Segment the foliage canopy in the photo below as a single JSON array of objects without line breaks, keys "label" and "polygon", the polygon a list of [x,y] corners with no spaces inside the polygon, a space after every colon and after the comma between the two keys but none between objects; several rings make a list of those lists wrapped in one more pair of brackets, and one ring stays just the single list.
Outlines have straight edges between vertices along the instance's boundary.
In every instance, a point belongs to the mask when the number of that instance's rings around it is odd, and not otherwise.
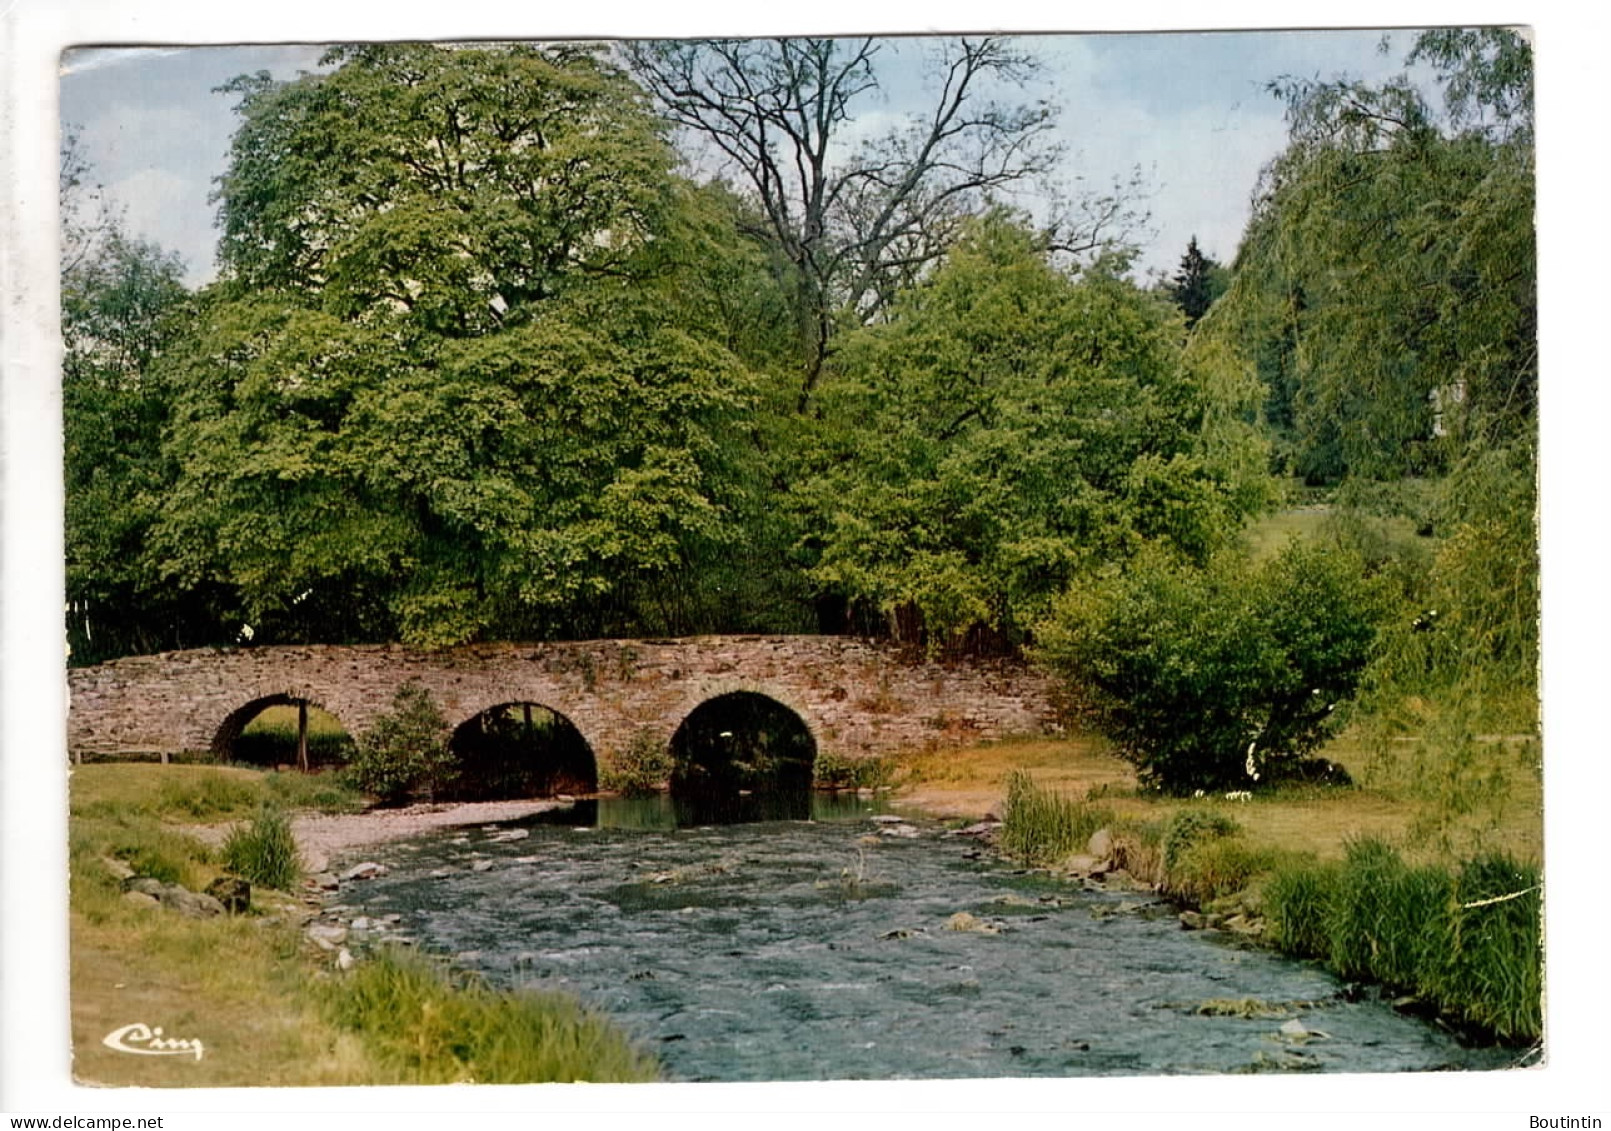
[{"label": "foliage canopy", "polygon": [[1167,303],[1102,270],[1072,279],[1049,264],[1033,232],[998,212],[974,223],[929,278],[902,293],[884,322],[849,333],[842,342],[838,376],[825,395],[821,461],[802,491],[818,583],[877,609],[897,625],[897,636],[943,648],[974,628],[1019,640],[1058,590],[1092,566],[1158,540],[1196,561],[1206,559],[1262,499],[1262,454],[1247,418],[1255,385],[1229,354],[1182,350],[1179,317]]},{"label": "foliage canopy", "polygon": [[220,190],[224,279],[203,301],[194,332],[163,360],[174,408],[164,451],[178,471],[150,540],[156,572],[180,588],[216,587],[237,597],[239,617],[283,636],[391,637],[435,647],[494,633],[536,636],[595,620],[634,586],[676,570],[700,545],[729,543],[732,497],[718,436],[752,401],[752,380],[690,303],[661,303],[684,282],[661,243],[695,238],[694,197],[669,174],[670,153],[631,83],[592,54],[575,48],[454,49],[419,45],[376,45],[333,50],[334,71],[282,84],[240,79],[242,122]]}]

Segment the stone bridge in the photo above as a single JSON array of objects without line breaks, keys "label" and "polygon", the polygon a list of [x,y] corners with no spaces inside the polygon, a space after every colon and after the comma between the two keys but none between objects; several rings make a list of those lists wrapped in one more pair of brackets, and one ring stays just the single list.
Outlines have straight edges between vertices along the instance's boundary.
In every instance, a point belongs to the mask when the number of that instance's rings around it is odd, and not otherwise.
[{"label": "stone bridge", "polygon": [[537,704],[575,725],[601,768],[611,765],[635,736],[645,733],[668,745],[685,719],[709,701],[738,692],[762,697],[788,709],[809,730],[816,752],[850,760],[910,749],[1045,732],[1055,728],[1049,685],[1041,674],[1019,663],[987,660],[952,664],[913,661],[895,649],[851,638],[819,636],[724,636],[677,639],[469,645],[430,653],[397,646],[279,646],[191,650],[128,658],[69,671],[68,750],[76,756],[180,755],[206,752],[225,757],[242,728],[267,705],[304,701],[332,713],[351,734],[358,735],[391,706],[396,689],[411,681],[426,689],[453,728],[501,705]]}]

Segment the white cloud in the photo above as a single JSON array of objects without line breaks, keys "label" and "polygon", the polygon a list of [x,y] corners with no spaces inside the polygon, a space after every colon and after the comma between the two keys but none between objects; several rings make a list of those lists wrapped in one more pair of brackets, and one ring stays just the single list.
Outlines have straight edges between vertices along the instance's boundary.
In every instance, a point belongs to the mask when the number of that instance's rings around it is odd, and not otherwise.
[{"label": "white cloud", "polygon": [[129,231],[181,256],[187,268],[186,279],[191,286],[198,286],[214,278],[214,248],[216,233],[209,222],[198,224],[197,217],[211,217],[211,206],[207,204],[208,184],[167,169],[149,167],[107,186],[107,196],[114,206],[122,208]]}]

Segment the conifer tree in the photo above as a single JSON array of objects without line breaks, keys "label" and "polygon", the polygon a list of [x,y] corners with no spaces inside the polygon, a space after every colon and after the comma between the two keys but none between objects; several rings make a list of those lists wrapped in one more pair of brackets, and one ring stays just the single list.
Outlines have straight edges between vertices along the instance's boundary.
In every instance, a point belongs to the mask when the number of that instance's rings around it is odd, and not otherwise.
[{"label": "conifer tree", "polygon": [[1216,262],[1202,253],[1193,234],[1174,278],[1168,289],[1172,299],[1186,315],[1188,329],[1194,326],[1205,313],[1223,288],[1218,277],[1222,270]]}]

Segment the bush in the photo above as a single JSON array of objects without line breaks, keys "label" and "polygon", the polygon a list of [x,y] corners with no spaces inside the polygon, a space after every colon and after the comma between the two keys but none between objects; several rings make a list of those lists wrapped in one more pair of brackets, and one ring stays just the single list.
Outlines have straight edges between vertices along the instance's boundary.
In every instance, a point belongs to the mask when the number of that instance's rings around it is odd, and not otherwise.
[{"label": "bush", "polygon": [[673,770],[673,760],[668,748],[649,731],[638,731],[632,738],[624,751],[620,752],[600,776],[601,787],[629,798],[640,798],[654,796],[665,786]]},{"label": "bush", "polygon": [[291,890],[302,872],[289,821],[281,811],[265,805],[248,825],[234,828],[224,843],[221,856],[227,869],[258,886],[284,891]]},{"label": "bush", "polygon": [[1189,849],[1215,839],[1234,835],[1240,831],[1240,826],[1232,818],[1204,809],[1183,809],[1174,816],[1167,826],[1163,837],[1162,864],[1166,873],[1173,871],[1180,863]]},{"label": "bush", "polygon": [[1143,552],[1125,568],[1105,570],[1066,591],[1041,627],[1037,659],[1065,684],[1070,700],[1096,722],[1147,783],[1179,794],[1196,789],[1243,788],[1291,770],[1331,734],[1335,708],[1352,697],[1369,656],[1384,603],[1380,586],[1367,579],[1358,556],[1336,548],[1293,542],[1277,556],[1256,566],[1244,555],[1222,554],[1201,570],[1154,550]]},{"label": "bush", "polygon": [[448,747],[448,725],[426,691],[412,681],[397,690],[391,711],[378,717],[359,741],[357,753],[349,768],[358,787],[388,802],[396,802],[418,793],[431,799],[453,781],[459,769]]},{"label": "bush", "polygon": [[879,757],[849,758],[825,750],[817,755],[813,767],[814,784],[819,788],[833,790],[877,789],[889,787],[895,775],[889,760]]}]

